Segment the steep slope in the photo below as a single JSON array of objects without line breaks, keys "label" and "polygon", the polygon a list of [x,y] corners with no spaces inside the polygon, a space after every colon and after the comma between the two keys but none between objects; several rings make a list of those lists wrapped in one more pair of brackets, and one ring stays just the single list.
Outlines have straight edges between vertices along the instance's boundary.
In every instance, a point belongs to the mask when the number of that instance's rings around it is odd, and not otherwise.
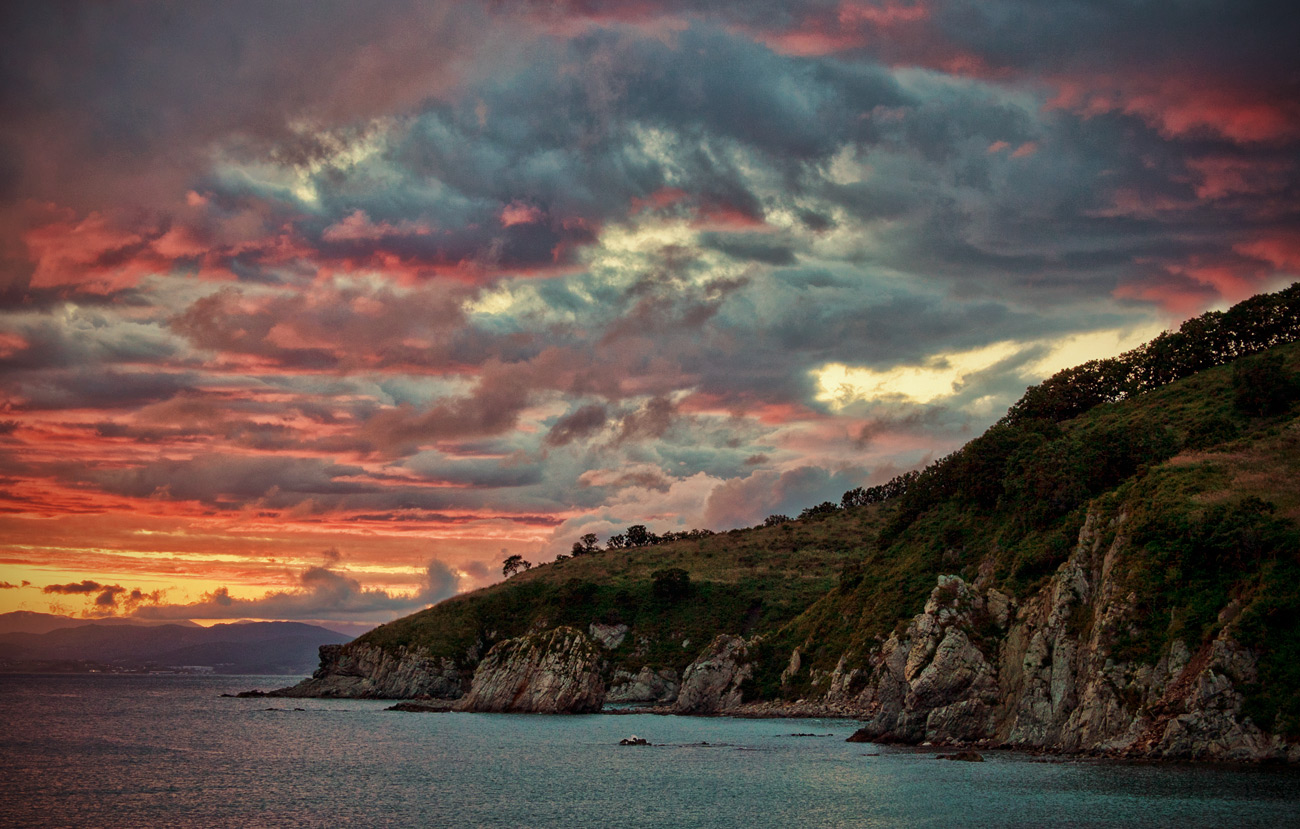
[{"label": "steep slope", "polygon": [[[968,466],[1002,465],[993,478],[932,495],[899,498],[881,543],[832,591],[757,648],[750,697],[817,699],[870,720],[863,737],[906,741],[990,741],[1067,750],[1099,750],[1174,757],[1261,758],[1295,754],[1285,741],[1300,735],[1300,632],[1300,532],[1300,426],[1292,407],[1262,414],[1237,394],[1244,365],[1214,368],[1141,397],[1099,407],[1064,423],[993,431],[969,446]],[[1291,383],[1300,364],[1297,348],[1288,344],[1266,355]],[[970,474],[953,463],[953,478]]]}]

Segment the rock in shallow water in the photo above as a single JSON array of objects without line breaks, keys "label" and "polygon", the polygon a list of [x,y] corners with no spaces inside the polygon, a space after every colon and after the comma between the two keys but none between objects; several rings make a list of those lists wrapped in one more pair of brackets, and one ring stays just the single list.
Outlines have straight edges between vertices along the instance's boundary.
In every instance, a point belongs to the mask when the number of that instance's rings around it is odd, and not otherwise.
[{"label": "rock in shallow water", "polygon": [[954,754],[942,755],[938,755],[935,759],[944,760],[972,762],[984,762],[983,756],[977,752],[971,751],[961,751]]}]

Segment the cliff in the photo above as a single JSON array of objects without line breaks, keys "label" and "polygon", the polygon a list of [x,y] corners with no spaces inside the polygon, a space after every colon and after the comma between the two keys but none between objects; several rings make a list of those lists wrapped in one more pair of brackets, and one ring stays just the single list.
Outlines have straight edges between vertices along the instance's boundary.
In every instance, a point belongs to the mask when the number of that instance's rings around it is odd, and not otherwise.
[{"label": "cliff", "polygon": [[398,648],[391,651],[355,642],[351,647],[334,644],[320,646],[320,665],[313,675],[294,686],[270,692],[272,696],[312,698],[358,698],[391,699],[435,698],[452,699],[461,697],[464,679],[454,662],[446,657],[435,657],[421,649]]},{"label": "cliff", "polygon": [[1087,518],[1072,555],[1043,588],[1018,606],[998,590],[968,584],[957,576],[940,577],[923,610],[867,657],[865,668],[844,671],[844,660],[825,680],[825,702],[868,719],[855,740],[947,744],[974,743],[1140,757],[1223,760],[1300,760],[1300,746],[1265,732],[1244,711],[1243,688],[1258,682],[1258,654],[1237,639],[1240,605],[1234,600],[1220,612],[1218,633],[1201,643],[1175,638],[1155,663],[1119,655],[1137,606],[1147,598],[1125,587],[1119,568],[1129,550],[1122,514],[1106,522],[1094,511]]},{"label": "cliff", "polygon": [[555,713],[592,713],[601,709],[607,691],[601,677],[599,648],[580,632],[566,626],[501,642],[491,649],[477,667],[470,690],[455,706],[455,710],[479,712]]}]

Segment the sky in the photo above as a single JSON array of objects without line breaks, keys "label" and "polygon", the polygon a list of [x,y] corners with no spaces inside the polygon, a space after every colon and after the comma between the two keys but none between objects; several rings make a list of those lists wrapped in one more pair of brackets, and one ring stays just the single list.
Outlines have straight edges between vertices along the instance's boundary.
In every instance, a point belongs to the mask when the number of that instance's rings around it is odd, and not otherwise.
[{"label": "sky", "polygon": [[0,33],[0,609],[210,621],[246,618],[315,620],[359,630],[500,579],[506,555],[548,562],[586,532],[743,528],[885,480],[955,449],[998,419],[1028,386],[1071,364],[1122,352],[1191,316],[1300,279],[1300,7],[1243,0],[890,0],[717,3],[665,0],[163,3],[5,3]]}]

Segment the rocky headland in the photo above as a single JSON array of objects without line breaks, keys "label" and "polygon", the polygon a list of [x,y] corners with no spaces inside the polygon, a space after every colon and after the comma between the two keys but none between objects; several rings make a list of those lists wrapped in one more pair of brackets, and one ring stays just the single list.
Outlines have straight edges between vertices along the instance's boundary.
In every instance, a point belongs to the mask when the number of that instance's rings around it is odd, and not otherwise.
[{"label": "rocky headland", "polygon": [[[607,654],[613,639],[563,626],[496,643],[468,679],[450,660],[410,651],[388,653],[372,648],[323,646],[321,669],[299,685],[270,693],[276,696],[397,698],[442,700],[417,710],[554,713],[599,712],[606,701],[647,705],[626,710],[666,714],[754,717],[849,717],[864,721],[854,741],[951,746],[1001,747],[1127,757],[1233,761],[1300,761],[1300,746],[1265,731],[1243,714],[1242,686],[1257,682],[1257,656],[1235,639],[1232,622],[1241,609],[1230,603],[1220,614],[1225,623],[1218,635],[1194,647],[1177,638],[1154,664],[1116,658],[1113,651],[1141,597],[1118,580],[1115,566],[1127,548],[1123,513],[1107,521],[1090,512],[1069,558],[1040,590],[1020,602],[978,578],[972,584],[955,575],[940,575],[922,610],[863,658],[842,653],[834,669],[811,677],[818,694],[796,700],[745,700],[745,689],[754,669],[750,648],[761,640],[721,633],[692,660],[679,678],[673,670],[609,671]],[[792,651],[783,677],[787,682],[800,672],[801,652]]]},{"label": "rocky headland", "polygon": [[694,531],[658,539],[639,526],[605,549],[575,544],[574,555],[380,627],[348,645],[322,647],[320,667],[312,677],[272,695],[423,700],[429,710],[589,713],[604,710],[735,717],[847,717],[862,721],[855,741],[1178,760],[1300,762],[1300,523],[1300,345],[1278,345],[1260,356],[1239,356],[1300,338],[1300,286],[1196,321],[1124,356],[1068,370],[1035,387],[990,431],[925,469],[805,510],[797,520],[773,515],[759,527],[720,533]]}]

